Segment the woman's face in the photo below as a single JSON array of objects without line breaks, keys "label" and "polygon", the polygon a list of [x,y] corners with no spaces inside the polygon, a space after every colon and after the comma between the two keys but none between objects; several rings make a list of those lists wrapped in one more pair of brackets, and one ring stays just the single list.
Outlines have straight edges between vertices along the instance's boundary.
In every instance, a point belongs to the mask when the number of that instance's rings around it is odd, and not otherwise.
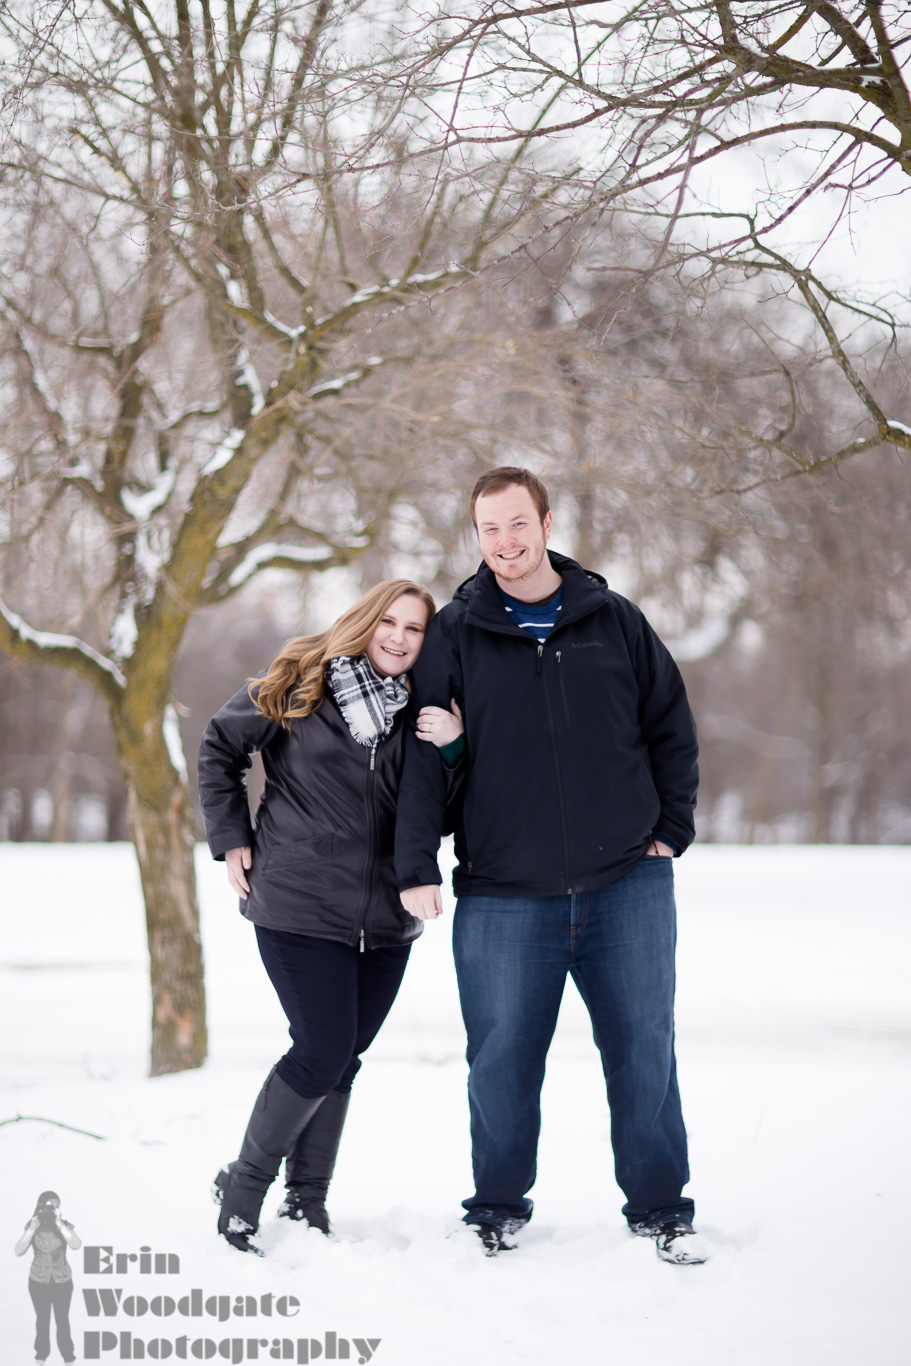
[{"label": "woman's face", "polygon": [[413,666],[421,650],[428,619],[428,610],[421,599],[411,594],[403,594],[394,601],[384,614],[374,631],[365,653],[374,670],[381,676],[396,676],[406,672]]}]

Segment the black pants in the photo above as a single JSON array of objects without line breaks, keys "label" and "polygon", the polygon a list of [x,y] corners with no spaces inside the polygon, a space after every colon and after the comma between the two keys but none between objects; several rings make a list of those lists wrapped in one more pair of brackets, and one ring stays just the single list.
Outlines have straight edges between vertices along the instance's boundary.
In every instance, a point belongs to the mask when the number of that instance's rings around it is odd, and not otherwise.
[{"label": "black pants", "polygon": [[35,1355],[37,1360],[44,1361],[50,1356],[50,1320],[52,1307],[55,1316],[57,1346],[65,1362],[75,1361],[74,1346],[69,1323],[69,1308],[73,1292],[73,1280],[44,1283],[29,1279],[29,1291],[36,1313]]},{"label": "black pants", "polygon": [[334,1091],[348,1092],[361,1063],[360,1057],[376,1036],[393,1003],[401,983],[410,951],[410,944],[362,951],[355,947],[334,941],[255,926],[257,942],[264,965],[289,1022],[292,1047],[277,1063],[276,1071],[285,1083],[303,1097],[319,1097]]}]

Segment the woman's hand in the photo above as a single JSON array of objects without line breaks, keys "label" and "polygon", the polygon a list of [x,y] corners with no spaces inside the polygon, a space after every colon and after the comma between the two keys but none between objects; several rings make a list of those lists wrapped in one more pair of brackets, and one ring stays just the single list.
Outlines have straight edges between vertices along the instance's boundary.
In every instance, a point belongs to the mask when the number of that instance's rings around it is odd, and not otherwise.
[{"label": "woman's hand", "polygon": [[242,900],[246,900],[251,890],[244,874],[252,868],[252,851],[250,847],[245,846],[227,851],[225,858],[225,862],[231,887],[240,896]]},{"label": "woman's hand", "polygon": [[443,912],[440,885],[427,885],[408,889],[400,893],[400,898],[403,906],[408,913],[421,920],[429,920],[441,917]]},{"label": "woman's hand", "polygon": [[431,706],[422,708],[419,714],[417,726],[417,737],[422,740],[429,741],[439,748],[446,746],[463,734],[464,728],[461,712],[455,700],[451,699],[452,712],[439,707]]}]

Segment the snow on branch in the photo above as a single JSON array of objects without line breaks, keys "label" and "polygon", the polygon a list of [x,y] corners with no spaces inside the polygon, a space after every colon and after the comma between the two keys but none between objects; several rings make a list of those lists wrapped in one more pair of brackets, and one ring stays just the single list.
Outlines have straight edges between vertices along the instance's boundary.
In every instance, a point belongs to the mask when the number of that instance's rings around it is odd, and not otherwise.
[{"label": "snow on branch", "polygon": [[244,307],[244,299],[240,284],[232,275],[227,265],[222,262],[216,262],[216,269],[224,284],[227,298],[232,305],[239,307]]},{"label": "snow on branch", "polygon": [[315,401],[332,394],[338,394],[351,384],[356,382],[363,378],[374,369],[390,360],[396,358],[372,356],[368,358],[364,363],[353,370],[332,380],[324,382],[313,387],[306,392],[304,396],[307,400]]},{"label": "snow on branch", "polygon": [[117,661],[121,662],[131,656],[138,637],[138,629],[135,613],[135,603],[129,598],[123,605],[113,620],[110,631],[109,640],[111,652]]},{"label": "snow on branch", "polygon": [[17,614],[13,612],[0,600],[0,648],[9,654],[32,663],[50,664],[71,669],[91,683],[107,696],[112,696],[115,690],[126,686],[125,677],[116,664],[76,637],[64,634],[41,632],[33,629]]},{"label": "snow on branch", "polygon": [[171,432],[178,429],[187,422],[196,418],[202,418],[217,415],[221,410],[223,405],[219,402],[212,404],[204,404],[200,403],[191,405],[165,422],[162,431]]},{"label": "snow on branch", "polygon": [[[271,323],[260,317],[258,313],[247,306],[240,283],[224,263],[217,263],[216,268],[224,283],[226,296],[232,311],[251,323],[260,330],[267,329],[267,335],[271,335],[273,328]],[[257,373],[246,348],[242,346],[239,351],[236,362],[235,386],[247,388],[251,398],[251,414],[256,415],[264,405],[263,393]],[[283,330],[279,330],[279,341],[287,341]]]},{"label": "snow on branch", "polygon": [[100,478],[92,469],[86,458],[80,454],[72,464],[60,472],[60,479],[71,481],[90,493],[103,493],[103,484]]},{"label": "snow on branch", "polygon": [[168,467],[157,476],[148,490],[141,493],[136,493],[126,488],[121,489],[120,500],[125,510],[132,519],[140,523],[148,520],[152,513],[164,505],[174,488],[176,473],[174,467]]},{"label": "snow on branch", "polygon": [[245,434],[245,429],[236,427],[231,429],[229,433],[213,453],[201,472],[201,476],[209,476],[226,466],[230,461],[244,440]]},{"label": "snow on branch", "polygon": [[280,333],[290,342],[297,342],[304,333],[306,329],[305,324],[294,328],[289,327],[278,319],[266,308],[263,316],[271,328]]},{"label": "snow on branch", "polygon": [[300,336],[305,331],[303,327],[291,329],[277,319],[267,310],[261,313],[228,297],[228,306],[232,313],[246,322],[267,339],[287,350]]},{"label": "snow on branch", "polygon": [[326,545],[300,547],[271,542],[255,546],[235,568],[227,580],[227,589],[233,590],[243,585],[260,569],[267,566],[276,567],[293,567],[297,565],[316,564],[326,560],[335,558],[334,548]]},{"label": "snow on branch", "polygon": [[180,729],[177,711],[173,704],[169,703],[165,709],[162,729],[165,743],[172,766],[185,781],[187,777],[187,767]]},{"label": "snow on branch", "polygon": [[264,398],[259,378],[246,347],[241,347],[237,359],[237,372],[234,382],[236,387],[246,388],[249,392],[251,405],[250,410],[252,416],[258,414],[264,406]]},{"label": "snow on branch", "polygon": [[52,391],[52,387],[23,329],[15,324],[4,301],[0,306],[0,316],[10,323],[11,329],[18,345],[19,352],[26,365],[31,389],[43,409],[49,425],[51,436],[58,450],[65,451],[69,448],[65,418]]},{"label": "snow on branch", "polygon": [[354,294],[334,313],[325,315],[313,324],[310,334],[311,339],[315,339],[322,333],[335,328],[365,308],[377,303],[381,303],[406,293],[420,293],[462,280],[471,273],[468,268],[457,263],[452,263],[448,266],[435,272],[409,275],[359,290]]}]

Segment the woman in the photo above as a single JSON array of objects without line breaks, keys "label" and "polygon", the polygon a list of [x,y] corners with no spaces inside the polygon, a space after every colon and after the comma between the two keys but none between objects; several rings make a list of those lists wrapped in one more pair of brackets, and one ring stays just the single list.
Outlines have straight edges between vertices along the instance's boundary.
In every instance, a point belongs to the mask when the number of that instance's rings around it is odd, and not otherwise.
[{"label": "woman", "polygon": [[[241,690],[216,714],[203,735],[199,758],[199,788],[211,853],[226,862],[230,884],[240,896],[242,913],[253,922],[261,958],[289,1021],[292,1047],[273,1068],[256,1101],[238,1159],[217,1174],[218,1230],[239,1251],[261,1253],[252,1242],[265,1195],[285,1157],[287,1193],[279,1214],[330,1232],[325,1203],[359,1057],[374,1039],[398,992],[412,943],[423,927],[401,907],[392,858],[396,800],[403,760],[408,671],[418,657],[435,604],[425,588],[398,578],[376,585],[325,632],[290,641],[264,675]],[[460,716],[434,708],[432,739],[453,765],[463,744]],[[261,751],[266,778],[253,832],[243,778],[255,751]]]},{"label": "woman", "polygon": [[60,1216],[60,1198],[55,1191],[44,1191],[39,1197],[34,1211],[14,1249],[17,1256],[22,1256],[31,1245],[33,1257],[29,1272],[29,1291],[36,1313],[35,1355],[39,1366],[50,1356],[50,1321],[52,1308],[55,1319],[57,1345],[65,1363],[76,1360],[69,1322],[69,1308],[73,1292],[72,1272],[66,1257],[67,1245],[75,1251],[81,1247],[81,1241],[72,1224]]}]

